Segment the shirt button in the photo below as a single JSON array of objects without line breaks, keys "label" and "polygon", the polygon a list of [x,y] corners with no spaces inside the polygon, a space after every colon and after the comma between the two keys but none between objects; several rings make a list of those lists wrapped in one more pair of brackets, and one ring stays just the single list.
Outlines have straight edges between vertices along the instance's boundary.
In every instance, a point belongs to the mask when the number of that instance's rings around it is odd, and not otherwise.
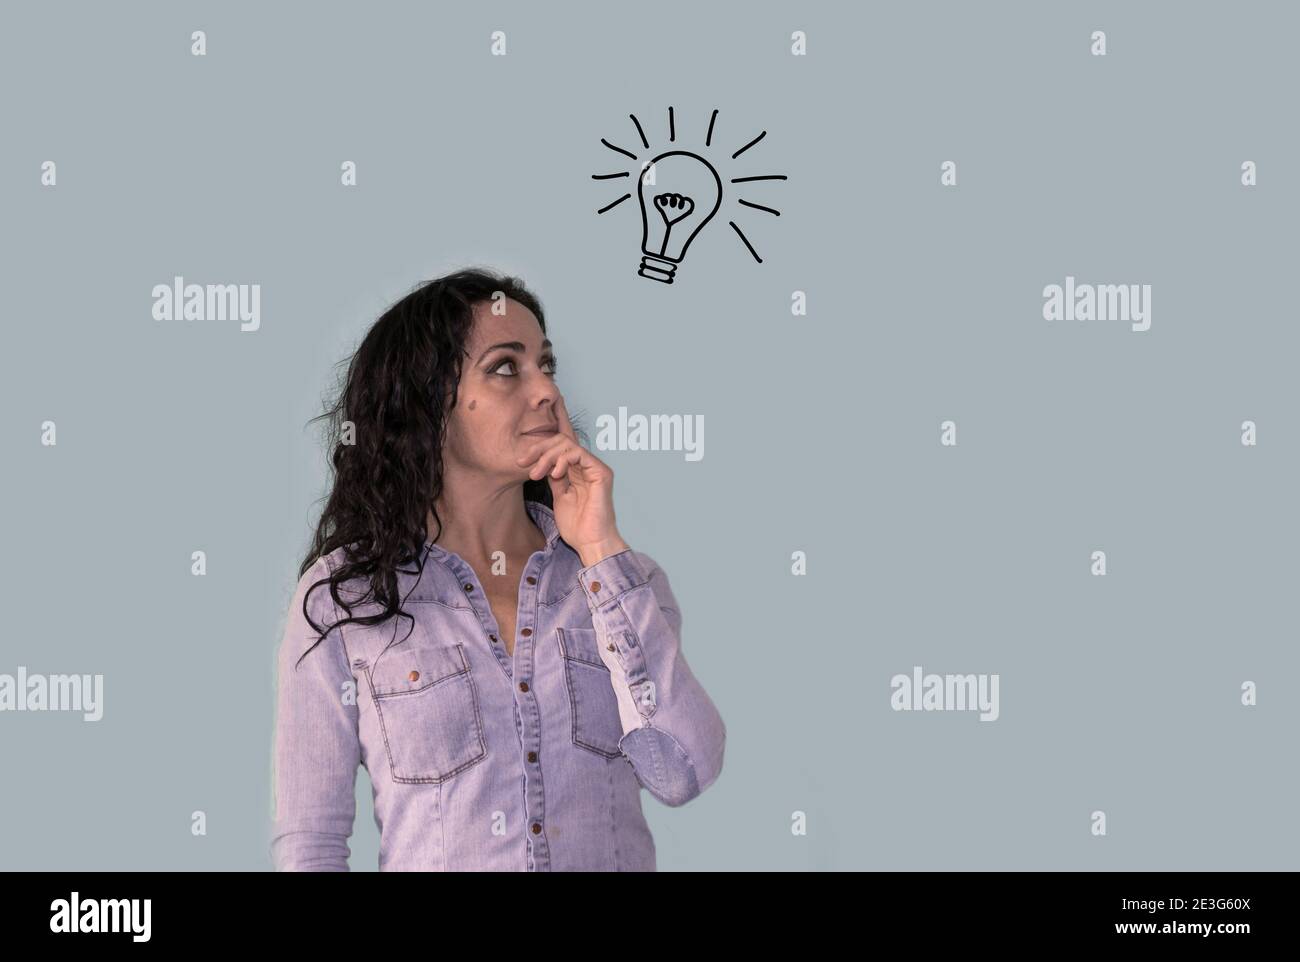
[{"label": "shirt button", "polygon": [[473,585],[467,582],[464,586],[464,590],[467,592],[471,592],[473,589]]},{"label": "shirt button", "polygon": [[497,637],[493,634],[488,635],[493,642],[497,642]]},{"label": "shirt button", "polygon": [[527,682],[522,682],[518,685],[521,692],[527,692],[529,689]]},{"label": "shirt button", "polygon": [[532,635],[532,629],[527,627],[526,627],[521,630],[521,635],[526,637]]},{"label": "shirt button", "polygon": [[540,823],[533,823],[531,827],[533,834],[540,834],[542,829]]},{"label": "shirt button", "polygon": [[614,645],[611,643],[607,645],[607,650],[611,651],[615,651],[616,650]]},{"label": "shirt button", "polygon": [[600,583],[597,581],[592,581],[590,584],[590,590],[597,593],[600,589]]},{"label": "shirt button", "polygon": [[536,762],[537,758],[537,753],[531,750],[528,754],[528,762]]},{"label": "shirt button", "polygon": [[536,584],[536,578],[532,576],[527,576],[527,582],[530,586]]},{"label": "shirt button", "polygon": [[419,672],[417,670],[413,670],[408,674],[408,679],[413,682],[418,680],[419,676]]}]

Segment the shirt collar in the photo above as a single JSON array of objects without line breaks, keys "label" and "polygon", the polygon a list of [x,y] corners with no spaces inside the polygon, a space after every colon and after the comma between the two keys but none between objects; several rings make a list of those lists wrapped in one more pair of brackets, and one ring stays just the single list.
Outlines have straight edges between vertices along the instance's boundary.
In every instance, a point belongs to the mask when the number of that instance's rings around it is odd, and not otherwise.
[{"label": "shirt collar", "polygon": [[550,550],[554,548],[556,542],[559,538],[558,526],[555,520],[553,510],[540,502],[529,500],[525,500],[525,506],[546,537],[547,541],[546,550]]}]

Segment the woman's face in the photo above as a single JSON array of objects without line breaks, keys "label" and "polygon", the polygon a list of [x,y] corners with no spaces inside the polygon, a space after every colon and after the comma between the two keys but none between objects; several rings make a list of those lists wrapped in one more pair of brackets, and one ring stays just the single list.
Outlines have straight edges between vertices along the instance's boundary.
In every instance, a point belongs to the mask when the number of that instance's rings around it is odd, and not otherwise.
[{"label": "woman's face", "polygon": [[554,379],[554,355],[533,312],[508,297],[497,302],[504,313],[493,314],[491,301],[474,305],[475,320],[464,359],[456,406],[448,414],[443,459],[474,472],[506,477],[513,481],[527,481],[529,466],[515,463],[524,446],[537,439],[524,433],[543,426],[558,427],[556,404],[559,392]]}]

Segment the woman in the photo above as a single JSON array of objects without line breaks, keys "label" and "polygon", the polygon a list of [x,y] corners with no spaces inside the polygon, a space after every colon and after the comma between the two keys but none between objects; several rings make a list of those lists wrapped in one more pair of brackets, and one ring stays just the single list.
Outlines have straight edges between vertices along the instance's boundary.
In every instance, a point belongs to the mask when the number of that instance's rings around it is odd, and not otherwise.
[{"label": "woman", "polygon": [[517,279],[466,269],[420,286],[379,317],[354,354],[330,421],[335,481],[297,585],[279,652],[273,861],[278,870],[348,870],[358,763],[369,771],[381,840],[379,870],[655,870],[655,847],[641,808],[641,787],[668,806],[682,806],[716,781],[723,763],[725,724],[680,651],[681,615],[665,574],[651,557],[628,546],[615,526],[611,469],[578,442],[555,379],[555,362],[540,303]]}]

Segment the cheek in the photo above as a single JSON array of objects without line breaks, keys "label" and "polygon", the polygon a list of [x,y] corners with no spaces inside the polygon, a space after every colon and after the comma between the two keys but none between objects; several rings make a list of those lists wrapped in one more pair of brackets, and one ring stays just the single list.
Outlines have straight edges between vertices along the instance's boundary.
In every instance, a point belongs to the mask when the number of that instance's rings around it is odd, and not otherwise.
[{"label": "cheek", "polygon": [[501,443],[512,449],[515,443],[514,430],[500,406],[494,406],[490,403],[472,419],[468,417],[469,413],[476,411],[478,398],[466,398],[464,402],[465,417],[459,425],[465,439],[470,447],[477,449],[477,458],[494,457],[501,452],[497,444],[493,439],[500,433]]}]

